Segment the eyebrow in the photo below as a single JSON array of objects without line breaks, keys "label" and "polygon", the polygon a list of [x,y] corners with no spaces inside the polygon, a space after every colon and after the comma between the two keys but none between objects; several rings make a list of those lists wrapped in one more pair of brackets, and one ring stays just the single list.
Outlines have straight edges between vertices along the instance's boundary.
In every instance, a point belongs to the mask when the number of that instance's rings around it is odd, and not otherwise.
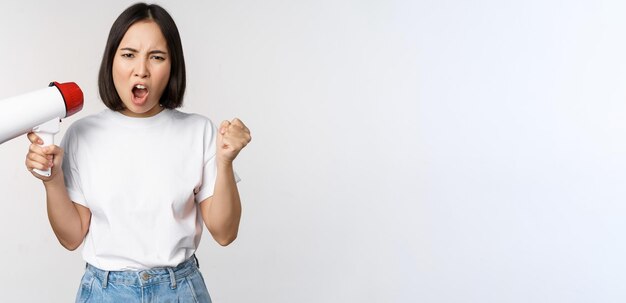
[{"label": "eyebrow", "polygon": [[[139,53],[139,51],[133,48],[127,47],[126,47],[119,49],[122,51],[128,51],[136,53]],[[160,50],[151,50],[153,51],[149,51],[148,54],[163,54],[167,55],[167,52]]]}]

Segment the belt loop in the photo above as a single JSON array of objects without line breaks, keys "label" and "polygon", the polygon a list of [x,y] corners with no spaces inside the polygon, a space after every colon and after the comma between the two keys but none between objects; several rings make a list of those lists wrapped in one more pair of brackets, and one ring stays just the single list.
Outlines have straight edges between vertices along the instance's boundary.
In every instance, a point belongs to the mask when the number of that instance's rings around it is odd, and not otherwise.
[{"label": "belt loop", "polygon": [[171,289],[176,289],[177,286],[176,281],[176,277],[171,267],[167,267],[168,272],[169,272],[171,283]]},{"label": "belt loop", "polygon": [[194,253],[193,256],[195,260],[195,263],[198,269],[200,268],[199,262],[197,257]]},{"label": "belt loop", "polygon": [[102,287],[105,288],[107,288],[108,282],[109,273],[111,272],[107,271],[104,271],[104,275],[102,283]]}]

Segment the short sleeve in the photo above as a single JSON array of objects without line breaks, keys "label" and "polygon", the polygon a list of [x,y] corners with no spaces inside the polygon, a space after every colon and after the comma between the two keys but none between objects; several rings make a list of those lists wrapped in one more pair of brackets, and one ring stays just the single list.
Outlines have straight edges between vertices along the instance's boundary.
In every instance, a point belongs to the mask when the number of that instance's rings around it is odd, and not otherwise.
[{"label": "short sleeve", "polygon": [[[203,201],[213,195],[217,176],[216,151],[217,129],[215,125],[208,119],[204,131],[204,156],[203,158],[204,162],[202,170],[202,183],[198,191],[195,196],[195,201],[198,203]],[[235,171],[234,173],[236,183],[241,180]]]},{"label": "short sleeve", "polygon": [[65,183],[70,200],[74,202],[87,207],[86,201],[82,189],[76,154],[78,145],[74,127],[70,127],[61,141],[60,146],[64,151],[64,155],[62,167]]}]

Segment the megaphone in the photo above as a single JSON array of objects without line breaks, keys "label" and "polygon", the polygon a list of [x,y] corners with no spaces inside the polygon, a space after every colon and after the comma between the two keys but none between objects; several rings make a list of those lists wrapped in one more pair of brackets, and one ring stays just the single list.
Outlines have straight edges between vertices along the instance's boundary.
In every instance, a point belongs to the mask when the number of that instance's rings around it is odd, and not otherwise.
[{"label": "megaphone", "polygon": [[[70,82],[65,83],[51,82],[47,88],[42,89],[6,99],[0,101],[0,144],[31,131],[37,133],[43,142],[43,146],[54,145],[54,134],[58,133],[61,119],[71,116],[82,109],[83,105],[83,93],[77,84]],[[45,176],[50,176],[50,169],[43,171],[34,169],[34,171],[39,174]]]}]

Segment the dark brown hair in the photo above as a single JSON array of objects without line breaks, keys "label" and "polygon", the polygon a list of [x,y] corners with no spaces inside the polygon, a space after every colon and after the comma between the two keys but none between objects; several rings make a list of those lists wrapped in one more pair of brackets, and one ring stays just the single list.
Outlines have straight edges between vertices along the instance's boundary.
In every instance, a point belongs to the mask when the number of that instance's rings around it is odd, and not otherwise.
[{"label": "dark brown hair", "polygon": [[159,101],[162,106],[166,108],[173,109],[182,106],[182,103],[186,85],[186,72],[181,40],[177,27],[174,21],[167,11],[158,5],[154,4],[138,3],[131,6],[124,11],[120,15],[113,24],[109,33],[98,76],[99,93],[102,100],[107,107],[113,110],[118,111],[123,110],[125,107],[118,94],[113,81],[112,72],[112,66],[115,55],[121,41],[130,26],[139,21],[146,20],[152,20],[158,25],[166,41],[171,60],[171,67],[169,81]]}]

